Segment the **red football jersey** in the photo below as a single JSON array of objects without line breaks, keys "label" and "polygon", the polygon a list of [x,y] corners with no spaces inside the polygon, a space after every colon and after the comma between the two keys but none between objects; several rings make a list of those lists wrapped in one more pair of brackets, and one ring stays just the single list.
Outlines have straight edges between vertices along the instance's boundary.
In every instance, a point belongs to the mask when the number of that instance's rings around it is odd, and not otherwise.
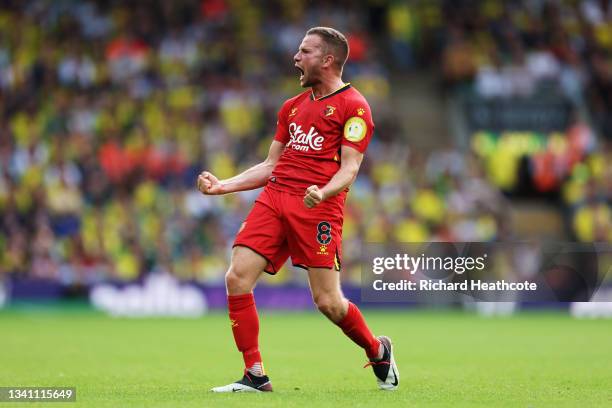
[{"label": "red football jersey", "polygon": [[363,96],[349,84],[347,84],[331,94],[315,100],[311,91],[306,91],[286,101],[279,111],[275,139],[286,145],[285,149],[275,167],[269,180],[268,186],[287,192],[303,195],[309,186],[316,185],[321,188],[327,184],[340,167],[342,145],[351,146],[360,152],[364,153],[372,137],[374,126],[369,105]]}]

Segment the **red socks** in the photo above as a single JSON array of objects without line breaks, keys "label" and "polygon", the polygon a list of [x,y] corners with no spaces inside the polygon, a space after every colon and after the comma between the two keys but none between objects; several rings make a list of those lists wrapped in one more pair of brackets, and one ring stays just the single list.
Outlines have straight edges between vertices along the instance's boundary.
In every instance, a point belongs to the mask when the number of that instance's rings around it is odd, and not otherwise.
[{"label": "red socks", "polygon": [[246,368],[251,370],[260,371],[264,376],[262,361],[258,346],[259,321],[253,294],[251,293],[240,295],[227,295],[228,302],[229,316],[232,326],[232,331],[238,350],[242,353]]},{"label": "red socks", "polygon": [[[246,368],[257,375],[264,375],[262,361],[258,345],[259,321],[253,293],[240,295],[228,296],[229,317],[232,324],[232,331],[238,350],[242,353]],[[348,337],[365,350],[368,357],[372,360],[376,359],[379,353],[380,341],[373,336],[357,306],[349,302],[347,314],[338,325]]]},{"label": "red socks", "polygon": [[379,353],[380,342],[372,333],[368,327],[359,309],[353,303],[349,302],[348,311],[343,320],[338,323],[338,325],[348,337],[361,347],[364,348],[369,359],[376,359]]}]

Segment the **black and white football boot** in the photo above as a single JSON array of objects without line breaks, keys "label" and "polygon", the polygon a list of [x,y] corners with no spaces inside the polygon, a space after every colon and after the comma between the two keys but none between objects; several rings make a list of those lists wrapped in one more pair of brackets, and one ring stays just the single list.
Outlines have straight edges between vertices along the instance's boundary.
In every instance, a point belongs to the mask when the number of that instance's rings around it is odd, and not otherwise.
[{"label": "black and white football boot", "polygon": [[383,358],[378,361],[371,361],[364,366],[364,367],[372,366],[379,388],[383,390],[396,390],[399,384],[399,371],[394,359],[393,349],[393,345],[390,339],[385,336],[379,336],[378,339],[383,345],[384,349]]},{"label": "black and white football boot", "polygon": [[272,392],[272,386],[268,376],[256,376],[251,374],[247,371],[245,371],[243,378],[233,383],[224,386],[216,387],[211,389],[212,392],[222,393],[243,392]]}]

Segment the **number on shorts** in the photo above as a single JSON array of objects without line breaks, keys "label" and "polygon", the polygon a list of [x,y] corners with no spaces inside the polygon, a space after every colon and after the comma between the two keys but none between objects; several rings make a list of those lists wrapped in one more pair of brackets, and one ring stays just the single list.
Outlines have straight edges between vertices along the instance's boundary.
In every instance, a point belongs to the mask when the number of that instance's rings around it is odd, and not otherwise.
[{"label": "number on shorts", "polygon": [[330,243],[332,239],[331,231],[331,227],[330,223],[326,221],[321,221],[317,226],[317,241],[322,245],[326,245]]}]

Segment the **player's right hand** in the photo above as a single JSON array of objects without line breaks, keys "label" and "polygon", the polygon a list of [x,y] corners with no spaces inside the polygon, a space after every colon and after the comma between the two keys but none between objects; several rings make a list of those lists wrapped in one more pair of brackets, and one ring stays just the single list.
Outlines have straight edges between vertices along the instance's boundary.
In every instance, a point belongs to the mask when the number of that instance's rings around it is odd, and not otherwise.
[{"label": "player's right hand", "polygon": [[214,195],[223,194],[222,185],[218,179],[210,172],[204,171],[198,176],[197,183],[197,187],[199,191],[206,195]]}]

